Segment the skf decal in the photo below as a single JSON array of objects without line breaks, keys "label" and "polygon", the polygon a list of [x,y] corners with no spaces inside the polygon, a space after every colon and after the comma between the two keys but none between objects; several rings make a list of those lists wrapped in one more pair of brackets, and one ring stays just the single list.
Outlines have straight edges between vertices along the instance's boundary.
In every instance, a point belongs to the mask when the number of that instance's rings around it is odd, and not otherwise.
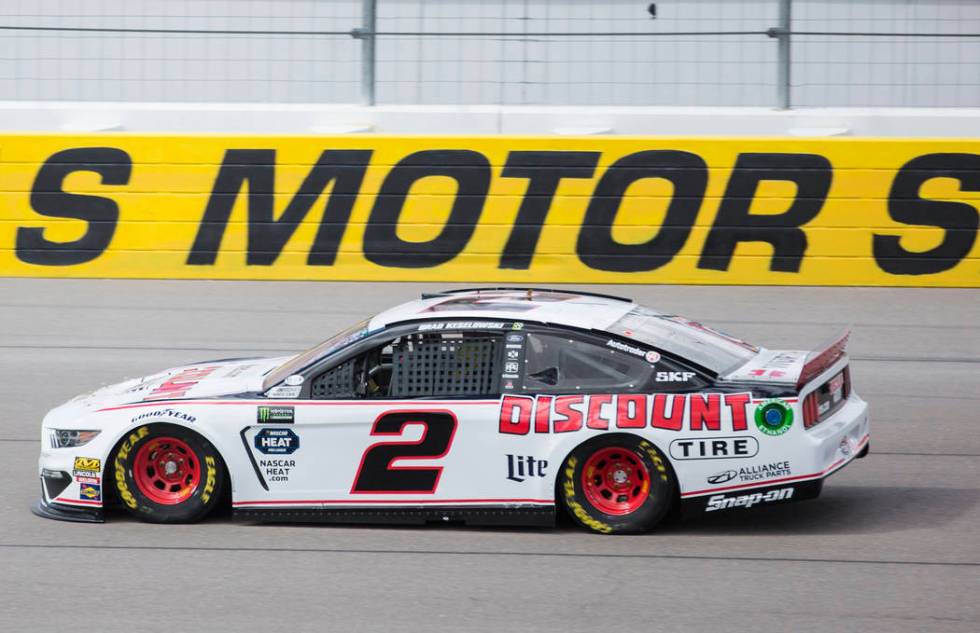
[{"label": "skf decal", "polygon": [[557,396],[504,396],[501,404],[498,431],[504,434],[527,435],[533,429],[534,433],[563,433],[579,431],[584,428],[597,430],[651,428],[673,431],[687,431],[742,432],[748,430],[748,410],[751,400],[750,393],[721,394],[705,393],[701,394],[600,394]]},{"label": "skf decal", "polygon": [[975,140],[897,139],[596,138],[348,137],[321,138],[112,136],[94,145],[91,136],[8,134],[3,139],[1,202],[11,229],[0,235],[0,276],[354,280],[514,282],[647,282],[828,285],[979,286],[977,234],[980,223],[980,154]]}]

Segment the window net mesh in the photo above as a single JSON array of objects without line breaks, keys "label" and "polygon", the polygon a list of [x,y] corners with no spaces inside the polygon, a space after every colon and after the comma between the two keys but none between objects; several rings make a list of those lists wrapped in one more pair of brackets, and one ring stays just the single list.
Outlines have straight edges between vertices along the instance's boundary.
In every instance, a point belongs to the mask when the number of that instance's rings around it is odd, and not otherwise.
[{"label": "window net mesh", "polygon": [[390,395],[394,397],[440,395],[477,395],[494,393],[495,379],[498,373],[497,362],[497,338],[482,335],[424,334],[412,334],[404,337],[393,346],[393,369]]}]

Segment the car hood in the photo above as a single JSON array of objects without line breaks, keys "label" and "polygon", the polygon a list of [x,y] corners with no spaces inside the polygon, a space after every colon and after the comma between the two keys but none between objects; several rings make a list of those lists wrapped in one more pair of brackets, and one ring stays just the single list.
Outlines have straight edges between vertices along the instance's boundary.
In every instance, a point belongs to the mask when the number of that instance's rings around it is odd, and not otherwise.
[{"label": "car hood", "polygon": [[264,374],[286,361],[289,357],[266,358],[224,359],[171,368],[158,373],[105,386],[90,393],[79,395],[61,407],[73,410],[76,414],[85,413],[104,408],[135,403],[210,398],[261,391]]}]

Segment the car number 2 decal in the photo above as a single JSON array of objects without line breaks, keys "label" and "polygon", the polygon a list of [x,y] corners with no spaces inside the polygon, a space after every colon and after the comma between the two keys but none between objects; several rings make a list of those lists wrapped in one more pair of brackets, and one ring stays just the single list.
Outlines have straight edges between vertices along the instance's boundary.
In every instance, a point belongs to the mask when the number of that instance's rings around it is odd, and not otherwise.
[{"label": "car number 2 decal", "polygon": [[442,471],[442,466],[407,466],[393,465],[395,461],[424,459],[429,460],[444,457],[450,449],[457,426],[457,419],[452,412],[445,410],[431,411],[392,411],[384,413],[376,419],[372,427],[371,436],[402,436],[406,426],[419,424],[424,426],[422,436],[416,441],[385,441],[374,443],[364,451],[350,494],[415,493],[435,493]]}]

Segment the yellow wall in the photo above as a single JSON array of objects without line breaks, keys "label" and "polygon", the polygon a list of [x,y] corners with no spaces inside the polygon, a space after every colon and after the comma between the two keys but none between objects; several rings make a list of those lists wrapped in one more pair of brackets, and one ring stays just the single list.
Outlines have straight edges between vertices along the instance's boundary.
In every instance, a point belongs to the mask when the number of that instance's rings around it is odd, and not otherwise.
[{"label": "yellow wall", "polygon": [[[399,137],[140,136],[107,134],[94,136],[10,135],[0,136],[0,276],[254,279],[397,280],[488,282],[674,283],[948,286],[980,286],[980,246],[976,241],[980,188],[980,140],[663,138]],[[299,224],[276,223],[324,150],[326,159],[347,164],[335,169],[348,193],[325,189]],[[502,266],[501,253],[513,235],[520,207],[531,201],[548,213],[532,255],[527,240]],[[327,238],[323,243],[319,262],[308,260],[330,193],[333,216],[322,235],[340,238],[334,259]],[[549,208],[544,175],[562,161],[578,161],[559,182]],[[214,218],[225,200],[231,206],[227,224],[211,222],[211,244],[199,234],[210,201]],[[743,222],[773,226],[743,233],[727,263],[725,240]],[[505,177],[504,170],[536,151],[563,152],[535,157],[535,166]],[[228,183],[247,171],[248,185],[214,193],[221,170]],[[260,222],[261,201],[273,201],[273,222]],[[455,201],[461,204],[456,224],[442,233]],[[801,216],[789,225],[781,216],[794,204]],[[246,263],[251,212],[253,264]],[[669,228],[663,226],[672,199],[676,213]],[[394,167],[416,152],[415,166]],[[267,163],[232,168],[231,161]],[[351,201],[349,218],[343,218],[344,200]],[[187,263],[196,238],[200,252]],[[386,227],[398,237],[382,242]],[[267,150],[242,154],[225,154],[230,150]],[[744,168],[732,181],[736,159]],[[530,174],[536,183],[528,201]],[[464,181],[440,174],[448,169]],[[469,193],[457,199],[459,186]]]}]

